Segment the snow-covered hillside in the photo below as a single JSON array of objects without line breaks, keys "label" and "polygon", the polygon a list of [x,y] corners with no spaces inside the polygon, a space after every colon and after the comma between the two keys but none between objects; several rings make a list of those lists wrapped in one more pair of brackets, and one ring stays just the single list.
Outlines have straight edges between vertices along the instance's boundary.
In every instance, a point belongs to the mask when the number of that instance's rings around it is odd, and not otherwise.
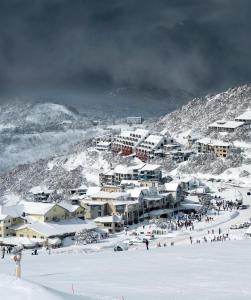
[{"label": "snow-covered hillside", "polygon": [[158,128],[168,129],[173,135],[182,133],[184,136],[192,133],[196,134],[206,132],[208,125],[219,119],[233,119],[240,114],[248,109],[251,105],[251,85],[246,85],[230,89],[225,92],[215,95],[208,95],[204,97],[194,99],[179,109],[161,118],[157,124]]},{"label": "snow-covered hillside", "polygon": [[3,173],[20,164],[37,161],[42,158],[47,158],[59,154],[66,153],[70,145],[72,145],[87,137],[92,136],[93,126],[91,122],[91,117],[82,115],[62,105],[51,103],[32,103],[28,101],[15,101],[0,105],[0,174]]},{"label": "snow-covered hillside", "polygon": [[21,165],[4,175],[0,177],[0,195],[5,198],[5,193],[17,193],[22,195],[27,193],[33,186],[44,186],[51,189],[64,190],[79,187],[82,183],[87,183],[90,185],[98,185],[99,181],[99,174],[101,170],[106,171],[109,169],[111,156],[101,153],[100,153],[92,149],[88,149],[88,145],[81,144],[83,149],[79,150],[79,144],[76,146],[77,150],[73,148],[70,154],[55,157],[50,159],[39,160],[33,163]]}]

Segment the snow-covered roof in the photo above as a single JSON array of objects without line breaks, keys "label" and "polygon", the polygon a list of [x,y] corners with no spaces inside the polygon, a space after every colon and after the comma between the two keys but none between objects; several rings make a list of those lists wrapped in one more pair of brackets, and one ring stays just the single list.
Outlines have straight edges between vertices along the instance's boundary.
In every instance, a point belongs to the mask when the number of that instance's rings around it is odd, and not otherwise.
[{"label": "snow-covered roof", "polygon": [[199,203],[199,197],[196,195],[190,195],[185,198],[185,202],[190,203]]},{"label": "snow-covered roof", "polygon": [[26,228],[33,230],[48,237],[51,236],[59,236],[63,235],[67,233],[72,233],[85,229],[89,230],[97,228],[94,222],[77,219],[77,218],[75,219],[64,220],[56,223],[54,222],[35,222],[31,224],[27,224],[19,225],[21,226],[15,228],[16,231]]},{"label": "snow-covered roof", "polygon": [[144,189],[145,190],[147,189],[144,187],[136,187],[132,189],[126,189],[126,192],[130,194],[132,198],[138,198]]},{"label": "snow-covered roof", "polygon": [[52,203],[48,203],[32,202],[23,202],[24,210],[25,213],[33,215],[44,215],[56,205]]},{"label": "snow-covered roof", "polygon": [[208,138],[204,138],[197,141],[197,143],[213,146],[226,147],[232,146],[231,145],[231,144],[220,140],[216,140]]},{"label": "snow-covered roof", "polygon": [[62,207],[70,212],[74,212],[75,211],[79,208],[81,207],[78,205],[73,205],[68,203],[64,201],[63,201],[59,203],[57,203],[57,205]]},{"label": "snow-covered roof", "polygon": [[98,193],[101,189],[101,187],[99,186],[91,186],[93,187],[89,187],[86,193],[87,196],[92,196],[94,194]]},{"label": "snow-covered roof", "polygon": [[114,173],[125,174],[132,174],[133,172],[132,168],[128,166],[124,165],[117,165],[114,169]]},{"label": "snow-covered roof", "polygon": [[0,239],[4,244],[13,245],[17,245],[21,244],[28,247],[29,246],[34,246],[38,243],[44,243],[44,240],[39,238],[35,238],[21,237],[12,236],[10,237],[5,237]]},{"label": "snow-covered roof", "polygon": [[111,142],[103,141],[101,141],[97,143],[97,146],[102,146],[107,147],[111,145]]},{"label": "snow-covered roof", "polygon": [[235,120],[245,120],[250,121],[251,119],[251,110],[247,110],[247,111],[235,118]]},{"label": "snow-covered roof", "polygon": [[120,136],[125,137],[130,137],[130,136],[133,132],[132,131],[124,130],[122,132],[121,130]]},{"label": "snow-covered roof", "polygon": [[109,216],[99,217],[94,220],[97,223],[121,223],[122,221],[122,217],[117,215],[111,215],[113,216]]},{"label": "snow-covered roof", "polygon": [[145,164],[145,166],[144,166],[139,170],[142,171],[153,171],[157,170],[161,168],[160,165],[150,164]]},{"label": "snow-covered roof", "polygon": [[121,185],[125,185],[140,186],[141,185],[140,181],[136,180],[122,180],[121,183]]},{"label": "snow-covered roof", "polygon": [[143,198],[145,199],[143,200],[150,201],[158,201],[162,199],[162,197],[156,197],[158,196],[153,197],[155,196],[150,197],[152,196],[148,196]]},{"label": "snow-covered roof", "polygon": [[97,193],[93,195],[92,194],[92,198],[110,199],[113,200],[111,199],[127,198],[129,197],[129,194],[125,192],[109,192],[101,191]]},{"label": "snow-covered roof", "polygon": [[219,120],[209,125],[209,127],[213,128],[216,127],[225,128],[229,128],[234,129],[244,125],[244,122],[232,121]]},{"label": "snow-covered roof", "polygon": [[91,206],[92,205],[105,205],[108,203],[104,201],[89,200],[82,200],[81,202],[82,204],[86,204]]},{"label": "snow-covered roof", "polygon": [[36,186],[32,188],[31,187],[30,192],[34,194],[39,194],[44,193],[49,194],[53,192],[54,191],[47,188],[48,187],[40,186]]},{"label": "snow-covered roof", "polygon": [[143,136],[145,136],[149,134],[149,131],[144,129],[138,128],[137,128],[134,133],[135,134]]},{"label": "snow-covered roof", "polygon": [[115,172],[113,171],[115,170],[110,170],[106,172],[105,175],[109,176],[113,176]]},{"label": "snow-covered roof", "polygon": [[136,200],[128,201],[129,200],[123,201],[119,201],[115,200],[114,202],[113,200],[113,205],[115,206],[126,205],[128,206],[137,204],[140,203]]},{"label": "snow-covered roof", "polygon": [[15,218],[17,218],[21,216],[24,211],[24,206],[21,204],[17,205],[5,206],[0,206],[0,213],[2,216],[2,218],[5,214],[5,216],[9,216]]},{"label": "snow-covered roof", "polygon": [[152,134],[148,136],[144,142],[146,142],[153,143],[154,145],[154,146],[159,144],[164,138],[163,136],[159,135],[152,135]]},{"label": "snow-covered roof", "polygon": [[0,215],[0,221],[5,220],[8,216],[9,215],[1,214]]},{"label": "snow-covered roof", "polygon": [[172,181],[164,184],[164,189],[169,192],[176,192],[180,184],[180,183],[176,181]]}]

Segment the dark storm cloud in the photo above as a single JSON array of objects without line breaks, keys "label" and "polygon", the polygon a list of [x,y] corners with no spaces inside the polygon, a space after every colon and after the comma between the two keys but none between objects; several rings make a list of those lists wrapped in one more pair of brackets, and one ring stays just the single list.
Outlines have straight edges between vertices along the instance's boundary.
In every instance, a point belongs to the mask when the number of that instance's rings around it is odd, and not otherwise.
[{"label": "dark storm cloud", "polygon": [[150,88],[158,90],[179,89],[192,93],[221,89],[233,85],[250,82],[251,76],[251,41],[250,37],[251,21],[250,15],[251,1],[247,0],[165,0],[161,1],[133,0],[72,0],[0,0],[0,88],[2,93],[11,91],[45,89],[77,91],[81,93],[88,89],[104,91],[123,86],[133,87],[139,90]]}]

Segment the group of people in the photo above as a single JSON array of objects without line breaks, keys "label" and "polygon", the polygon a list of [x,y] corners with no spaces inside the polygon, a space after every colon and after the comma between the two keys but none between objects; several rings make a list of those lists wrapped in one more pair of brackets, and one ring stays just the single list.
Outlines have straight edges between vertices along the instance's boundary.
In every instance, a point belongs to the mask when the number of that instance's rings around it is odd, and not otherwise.
[{"label": "group of people", "polygon": [[202,243],[200,242],[202,241],[206,243],[209,241],[214,242],[221,241],[225,241],[230,239],[228,233],[223,234],[222,231],[222,230],[219,226],[218,230],[212,229],[213,230],[208,230],[208,236],[204,236],[204,237],[200,239],[195,239],[195,241],[191,235],[190,238],[190,244],[194,244],[194,243],[198,244]]},{"label": "group of people", "polygon": [[4,247],[6,246],[2,246],[1,248],[1,252],[2,254],[1,258],[4,259],[5,255],[5,253],[10,254],[12,251],[12,247],[10,246]]},{"label": "group of people", "polygon": [[216,201],[216,205],[220,211],[220,209],[221,209],[225,211],[233,211],[231,210],[236,209],[238,210],[240,206],[241,205],[237,203],[239,202],[230,201],[222,199],[223,200],[218,200]]}]

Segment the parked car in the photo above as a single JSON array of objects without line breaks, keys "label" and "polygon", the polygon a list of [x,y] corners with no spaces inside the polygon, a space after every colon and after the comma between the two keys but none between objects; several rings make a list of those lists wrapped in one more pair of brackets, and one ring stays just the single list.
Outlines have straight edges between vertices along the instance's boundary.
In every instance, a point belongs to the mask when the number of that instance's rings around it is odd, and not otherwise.
[{"label": "parked car", "polygon": [[244,225],[242,224],[234,224],[230,226],[230,229],[239,229],[244,228]]},{"label": "parked car", "polygon": [[243,224],[244,228],[249,228],[249,227],[251,223],[249,222],[244,222]]},{"label": "parked car", "polygon": [[128,250],[128,246],[127,245],[123,243],[123,245],[121,242],[120,244],[116,244],[114,248],[114,251],[123,251]]}]

